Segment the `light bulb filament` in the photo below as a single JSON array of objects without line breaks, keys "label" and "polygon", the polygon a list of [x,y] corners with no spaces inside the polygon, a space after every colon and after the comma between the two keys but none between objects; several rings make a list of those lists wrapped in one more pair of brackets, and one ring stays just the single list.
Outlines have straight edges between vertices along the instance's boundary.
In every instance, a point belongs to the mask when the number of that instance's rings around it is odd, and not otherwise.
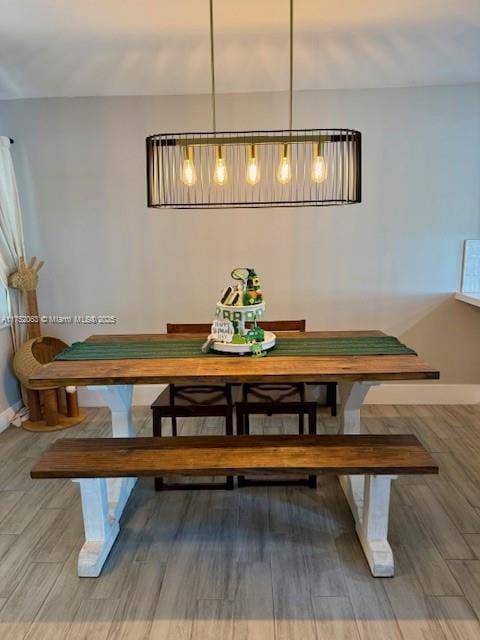
[{"label": "light bulb filament", "polygon": [[290,157],[290,145],[284,143],[282,146],[281,156],[277,172],[277,179],[279,183],[284,184],[288,184],[291,180],[292,175]]},{"label": "light bulb filament", "polygon": [[189,146],[185,148],[185,156],[182,164],[181,179],[184,184],[188,187],[193,186],[196,182],[197,179],[195,167],[193,159],[193,148]]},{"label": "light bulb filament", "polygon": [[249,185],[255,186],[260,180],[260,169],[258,161],[258,156],[257,149],[256,145],[250,145],[248,148],[248,157],[246,173],[246,180]]},{"label": "light bulb filament", "polygon": [[315,142],[313,146],[313,159],[312,164],[311,177],[312,181],[317,183],[321,183],[326,180],[327,176],[327,169],[324,157],[322,153],[321,146],[319,142]]},{"label": "light bulb filament", "polygon": [[219,186],[225,185],[228,179],[228,173],[227,169],[223,155],[223,150],[220,144],[216,148],[216,158],[214,170],[213,175],[213,179],[215,183]]}]

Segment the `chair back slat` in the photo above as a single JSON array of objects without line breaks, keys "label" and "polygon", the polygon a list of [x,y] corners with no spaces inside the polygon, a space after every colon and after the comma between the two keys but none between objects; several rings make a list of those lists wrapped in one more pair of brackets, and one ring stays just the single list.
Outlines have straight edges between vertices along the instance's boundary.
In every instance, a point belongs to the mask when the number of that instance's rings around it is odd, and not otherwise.
[{"label": "chair back slat", "polygon": [[[306,319],[301,320],[260,321],[260,326],[267,331],[276,331],[280,332],[285,331],[291,331],[306,332]],[[198,333],[210,333],[211,324],[195,323],[183,323],[179,324],[173,323],[167,323],[167,334]]]},{"label": "chair back slat", "polygon": [[184,323],[180,324],[172,323],[167,323],[167,334],[197,333],[204,333],[209,334],[210,332],[211,324],[203,323],[190,323],[192,324]]},{"label": "chair back slat", "polygon": [[306,319],[301,320],[290,320],[268,321],[260,320],[259,323],[262,329],[269,331],[278,332],[286,331],[293,332],[306,332]]}]

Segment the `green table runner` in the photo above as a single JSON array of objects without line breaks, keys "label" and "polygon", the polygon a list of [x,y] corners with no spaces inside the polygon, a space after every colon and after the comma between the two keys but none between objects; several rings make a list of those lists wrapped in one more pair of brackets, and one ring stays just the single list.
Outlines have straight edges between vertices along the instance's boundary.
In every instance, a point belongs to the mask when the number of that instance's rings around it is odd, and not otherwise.
[{"label": "green table runner", "polygon": [[[110,360],[207,357],[224,356],[228,354],[212,352],[205,354],[201,350],[204,339],[175,339],[155,342],[150,341],[114,342],[79,342],[75,343],[56,356],[55,360]],[[387,355],[416,355],[415,351],[407,347],[392,336],[324,337],[284,338],[277,336],[277,345],[268,352],[269,357],[282,356],[322,356]],[[239,357],[234,354],[229,357]]]}]

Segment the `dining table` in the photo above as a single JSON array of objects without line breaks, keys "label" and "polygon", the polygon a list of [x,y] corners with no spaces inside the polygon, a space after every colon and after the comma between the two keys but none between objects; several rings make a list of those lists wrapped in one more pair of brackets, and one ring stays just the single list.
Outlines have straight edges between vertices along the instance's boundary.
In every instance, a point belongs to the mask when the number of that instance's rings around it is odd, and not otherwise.
[{"label": "dining table", "polygon": [[[172,334],[95,334],[37,370],[29,379],[31,389],[66,386],[87,387],[100,393],[111,412],[112,437],[136,437],[132,416],[133,389],[137,385],[204,384],[259,382],[273,382],[338,383],[338,434],[353,435],[361,432],[360,410],[369,390],[375,385],[386,382],[403,382],[439,379],[439,371],[425,361],[414,351],[380,330],[283,332],[277,336],[277,346],[265,357],[202,353],[201,346],[207,336],[195,333],[178,335]],[[365,481],[365,475],[341,475],[339,480],[355,520],[356,531],[373,575],[380,576],[393,575],[394,562],[392,550],[387,539],[390,496],[390,481],[396,477],[392,474],[375,483]],[[137,479],[129,477],[108,479],[108,506],[110,518],[118,521]]]}]

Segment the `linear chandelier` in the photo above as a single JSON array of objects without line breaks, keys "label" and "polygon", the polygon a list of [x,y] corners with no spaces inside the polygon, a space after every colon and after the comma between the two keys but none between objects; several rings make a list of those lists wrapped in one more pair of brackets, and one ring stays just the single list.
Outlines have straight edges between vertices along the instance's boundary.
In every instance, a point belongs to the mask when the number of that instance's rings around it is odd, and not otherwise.
[{"label": "linear chandelier", "polygon": [[293,129],[293,0],[290,0],[290,39],[289,128],[284,130],[231,132],[217,131],[216,119],[215,63],[213,1],[210,0],[210,28],[212,132],[170,133],[151,135],[146,140],[147,180],[147,199],[149,208],[232,208],[342,205],[361,202],[361,132],[349,129]]}]

